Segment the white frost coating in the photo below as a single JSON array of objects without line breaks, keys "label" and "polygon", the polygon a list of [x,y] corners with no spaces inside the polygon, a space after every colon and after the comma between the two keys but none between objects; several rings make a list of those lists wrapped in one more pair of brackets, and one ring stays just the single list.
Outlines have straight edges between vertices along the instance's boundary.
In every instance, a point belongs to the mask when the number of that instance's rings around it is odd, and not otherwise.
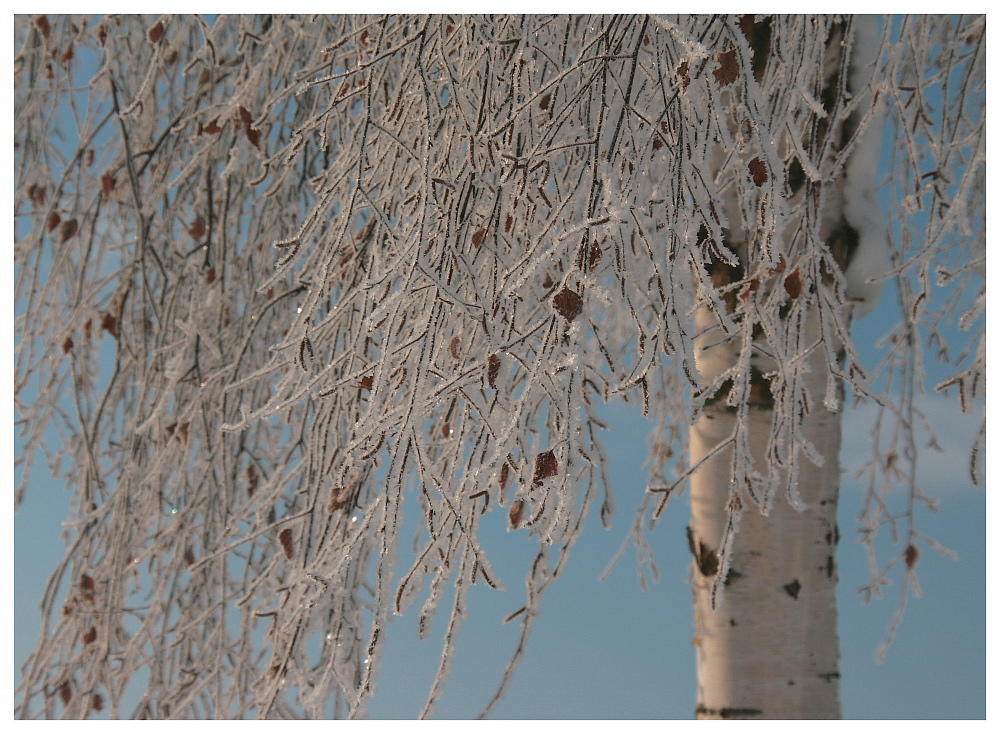
[{"label": "white frost coating", "polygon": [[[849,159],[845,171],[844,216],[859,235],[858,247],[846,271],[848,297],[856,302],[853,314],[857,318],[872,311],[880,298],[883,287],[882,277],[887,270],[888,254],[888,236],[883,209],[878,199],[876,181],[882,143],[885,117],[884,107],[879,104],[879,110],[872,117]],[[879,44],[879,21],[877,16],[859,16],[855,22],[856,33],[851,76],[852,85],[857,94],[868,85],[877,56]]]}]

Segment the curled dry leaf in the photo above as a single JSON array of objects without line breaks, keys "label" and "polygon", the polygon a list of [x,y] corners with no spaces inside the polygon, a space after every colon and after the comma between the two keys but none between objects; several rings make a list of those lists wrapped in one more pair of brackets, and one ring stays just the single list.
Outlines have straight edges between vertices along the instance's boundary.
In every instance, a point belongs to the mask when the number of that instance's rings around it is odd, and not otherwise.
[{"label": "curled dry leaf", "polygon": [[47,222],[47,231],[52,232],[61,222],[61,216],[56,212],[52,212],[49,216]]},{"label": "curled dry leaf", "polygon": [[499,481],[499,485],[500,489],[504,489],[506,486],[509,479],[509,471],[510,467],[508,463],[505,462],[502,466],[500,472]]},{"label": "curled dry leaf", "polygon": [[68,705],[72,698],[72,686],[68,680],[64,680],[59,687],[59,695],[64,705]]},{"label": "curled dry leaf", "polygon": [[472,236],[472,241],[474,245],[478,246],[482,244],[485,239],[487,231],[485,227],[475,232]]},{"label": "curled dry leaf", "polygon": [[83,636],[82,640],[84,644],[91,644],[96,640],[97,636],[97,632],[95,627],[91,626]]},{"label": "curled dry leaf", "polygon": [[71,336],[67,336],[62,343],[61,347],[63,354],[65,354],[72,350],[74,346],[74,343]]},{"label": "curled dry leaf", "polygon": [[909,544],[906,549],[904,555],[905,564],[908,569],[912,569],[918,563],[920,556],[919,550],[914,544]]}]

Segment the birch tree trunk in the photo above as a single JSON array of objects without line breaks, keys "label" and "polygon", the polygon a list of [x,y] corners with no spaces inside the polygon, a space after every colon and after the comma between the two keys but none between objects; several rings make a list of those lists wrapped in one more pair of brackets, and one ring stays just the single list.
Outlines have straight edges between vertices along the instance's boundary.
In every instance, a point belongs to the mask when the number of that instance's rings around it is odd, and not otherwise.
[{"label": "birch tree trunk", "polygon": [[[797,484],[802,506],[798,509],[782,497],[775,497],[767,517],[748,505],[748,492],[732,484],[733,448],[710,453],[738,430],[736,412],[720,401],[709,407],[689,432],[692,466],[705,459],[692,482],[692,522],[688,535],[694,557],[695,633],[698,667],[697,717],[706,719],[755,718],[773,719],[840,718],[835,549],[838,538],[836,517],[839,480],[840,416],[821,405],[803,422],[804,435],[826,459],[821,467],[810,467]],[[760,466],[763,462],[774,413],[764,398],[750,407],[746,430],[752,454]],[[718,550],[732,530],[728,507],[732,506],[740,527],[728,551],[730,566],[722,589],[717,587]],[[814,359],[808,391],[822,396],[824,381],[822,359]],[[710,360],[702,358],[698,366],[709,369]]]},{"label": "birch tree trunk", "polygon": [[[839,535],[837,524],[842,385],[831,377],[831,365],[842,362],[844,343],[829,323],[849,325],[852,314],[870,310],[882,290],[868,281],[886,267],[885,231],[873,185],[882,135],[881,115],[874,115],[843,171],[829,165],[822,180],[811,179],[799,187],[789,179],[790,203],[799,208],[785,234],[790,241],[813,220],[816,234],[846,277],[847,303],[819,295],[836,276],[806,267],[810,255],[803,255],[785,270],[772,268],[761,273],[749,252],[753,233],[734,231],[730,235],[741,260],[738,277],[758,272],[742,295],[729,290],[728,308],[733,312],[759,288],[772,288],[784,301],[779,335],[755,329],[751,339],[724,333],[710,307],[702,306],[697,316],[696,361],[704,384],[718,386],[689,432],[692,479],[692,522],[687,535],[694,560],[695,632],[698,666],[698,719],[819,719],[840,717],[835,550]],[[853,19],[853,28],[833,23],[829,35],[820,97],[829,105],[841,89],[861,89],[868,81],[879,34],[877,18]],[[832,126],[817,134],[813,149],[840,150],[857,119],[839,128]],[[743,400],[733,393],[736,366],[751,372]],[[765,355],[769,353],[800,354],[790,380],[788,362],[780,366]],[[735,280],[723,265],[712,266],[713,281],[724,287]],[[756,54],[767,52],[768,37],[745,30]],[[776,411],[776,401],[785,401],[786,408]],[[786,349],[770,349],[776,340]],[[840,77],[850,68],[846,85]]]}]

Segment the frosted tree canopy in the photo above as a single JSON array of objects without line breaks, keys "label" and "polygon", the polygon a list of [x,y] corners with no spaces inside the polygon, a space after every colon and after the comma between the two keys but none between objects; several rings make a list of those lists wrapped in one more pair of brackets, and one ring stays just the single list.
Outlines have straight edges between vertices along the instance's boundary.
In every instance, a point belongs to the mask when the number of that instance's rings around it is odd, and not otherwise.
[{"label": "frosted tree canopy", "polygon": [[[985,17],[908,16],[866,32],[850,17],[631,16],[57,17],[15,18],[14,101],[15,428],[20,440],[18,502],[39,459],[74,491],[65,559],[52,576],[43,604],[43,633],[23,672],[16,716],[75,717],[88,715],[200,718],[360,716],[374,684],[382,632],[394,613],[418,614],[425,630],[440,605],[448,626],[442,665],[426,714],[445,677],[469,584],[519,585],[494,573],[479,527],[492,512],[537,544],[523,626],[593,510],[609,523],[615,509],[596,409],[621,397],[656,418],[644,515],[652,522],[685,485],[686,428],[708,403],[723,401],[741,418],[762,401],[774,409],[766,462],[753,461],[738,423],[733,473],[759,507],[795,499],[794,489],[768,480],[777,465],[792,477],[823,459],[801,435],[800,422],[818,404],[835,409],[856,396],[883,405],[883,423],[870,468],[870,527],[894,523],[880,498],[894,485],[922,497],[907,476],[925,350],[940,351],[953,376],[941,386],[967,404],[985,391]],[[852,315],[874,307],[884,286],[898,319],[884,363],[863,365],[849,332]],[[708,380],[695,364],[695,338],[716,328],[737,361]],[[819,395],[806,387],[806,356],[821,354],[829,374]],[[400,532],[403,513],[422,517],[415,555]],[[123,693],[138,673],[148,677],[137,708]],[[803,339],[805,321],[817,324],[819,338]],[[982,432],[970,468],[981,469]],[[961,344],[941,329],[966,328]]]}]

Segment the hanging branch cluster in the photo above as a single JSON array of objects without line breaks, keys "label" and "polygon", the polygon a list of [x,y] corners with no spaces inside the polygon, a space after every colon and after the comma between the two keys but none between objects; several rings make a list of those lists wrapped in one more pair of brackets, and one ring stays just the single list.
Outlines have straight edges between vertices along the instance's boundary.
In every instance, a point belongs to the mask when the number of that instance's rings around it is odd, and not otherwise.
[{"label": "hanging branch cluster", "polygon": [[[933,272],[945,247],[966,248],[938,273],[945,284],[982,277],[983,121],[975,105],[984,88],[982,21],[909,20],[898,39],[888,28],[860,86],[845,95],[851,44],[850,20],[821,18],[471,17],[187,17],[18,18],[15,67],[15,399],[22,444],[20,498],[38,455],[75,490],[65,557],[46,590],[42,636],[24,671],[18,715],[80,717],[102,707],[118,717],[132,675],[149,672],[136,717],[360,716],[371,693],[385,625],[424,592],[422,632],[447,592],[453,595],[442,666],[425,713],[441,689],[470,584],[502,587],[478,534],[493,512],[539,545],[529,582],[529,606],[559,568],[595,501],[606,521],[613,509],[595,407],[616,397],[639,400],[663,425],[653,450],[653,493],[683,476],[683,426],[714,400],[744,414],[760,399],[776,407],[767,466],[753,466],[743,428],[734,435],[734,477],[763,508],[773,499],[768,469],[821,460],[801,436],[800,423],[819,398],[803,388],[805,357],[820,353],[832,376],[825,403],[835,405],[839,378],[861,395],[873,390],[848,337],[851,246],[832,247],[831,201],[849,198],[839,182],[857,139],[883,104],[899,121],[908,154],[894,180],[920,183],[900,201],[925,215],[926,230],[899,243],[897,274],[919,270],[920,295],[903,292],[906,329],[929,321]],[[695,366],[695,339],[713,335],[737,361],[706,382]],[[958,357],[954,381],[970,399],[983,391],[984,355]],[[423,517],[415,559],[396,569],[403,508]],[[945,310],[978,328],[985,291],[972,307],[958,296]],[[922,89],[935,82],[946,88],[939,119],[929,119]],[[942,67],[926,55],[937,37],[955,51]],[[802,344],[803,321],[818,321],[824,339]]]}]

